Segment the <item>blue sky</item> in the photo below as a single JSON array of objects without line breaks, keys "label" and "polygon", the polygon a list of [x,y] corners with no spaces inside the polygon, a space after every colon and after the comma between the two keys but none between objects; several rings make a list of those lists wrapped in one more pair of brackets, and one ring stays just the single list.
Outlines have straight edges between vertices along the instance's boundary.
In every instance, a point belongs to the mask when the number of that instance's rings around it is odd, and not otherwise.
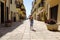
[{"label": "blue sky", "polygon": [[34,0],[23,0],[25,7],[27,16],[28,18],[31,13],[32,5],[32,1]]}]

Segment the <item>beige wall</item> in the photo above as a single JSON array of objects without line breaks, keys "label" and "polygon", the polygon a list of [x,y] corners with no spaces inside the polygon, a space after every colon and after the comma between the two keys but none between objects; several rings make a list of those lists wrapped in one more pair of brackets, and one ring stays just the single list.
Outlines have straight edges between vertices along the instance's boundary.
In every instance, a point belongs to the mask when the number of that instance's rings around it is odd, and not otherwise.
[{"label": "beige wall", "polygon": [[0,0],[0,1],[4,3],[4,0]]},{"label": "beige wall", "polygon": [[50,0],[46,0],[49,5],[50,3],[50,7],[52,7],[58,4],[59,4],[59,0],[52,0],[54,1]]},{"label": "beige wall", "polygon": [[11,20],[11,16],[12,16],[10,12],[9,14],[9,20]]},{"label": "beige wall", "polygon": [[23,0],[19,0],[21,4],[22,2],[23,4]]},{"label": "beige wall", "polygon": [[[47,12],[46,10],[47,16],[48,21],[50,18],[50,5],[48,3],[46,7],[48,8],[46,8]],[[47,6],[48,6],[49,7],[47,7]]]},{"label": "beige wall", "polygon": [[[14,17],[14,13],[16,13],[17,12],[16,7],[15,0],[12,0],[12,5],[10,2],[10,13],[9,18],[11,21],[11,10],[13,13],[12,14],[12,18]],[[12,20],[13,20],[14,19],[12,19]]]},{"label": "beige wall", "polygon": [[60,24],[60,3],[59,5],[58,12],[57,23]]},{"label": "beige wall", "polygon": [[16,21],[19,21],[19,17],[17,13],[16,16]]},{"label": "beige wall", "polygon": [[10,11],[16,12],[16,9],[15,0],[12,0],[12,4],[10,4]]}]

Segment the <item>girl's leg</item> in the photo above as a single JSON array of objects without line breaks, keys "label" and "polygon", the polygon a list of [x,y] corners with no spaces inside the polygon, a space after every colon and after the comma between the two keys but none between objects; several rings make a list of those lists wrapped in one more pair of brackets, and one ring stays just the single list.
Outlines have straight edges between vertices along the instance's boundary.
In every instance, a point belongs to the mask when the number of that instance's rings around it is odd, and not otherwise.
[{"label": "girl's leg", "polygon": [[33,27],[33,23],[30,24],[30,28],[32,31]]}]

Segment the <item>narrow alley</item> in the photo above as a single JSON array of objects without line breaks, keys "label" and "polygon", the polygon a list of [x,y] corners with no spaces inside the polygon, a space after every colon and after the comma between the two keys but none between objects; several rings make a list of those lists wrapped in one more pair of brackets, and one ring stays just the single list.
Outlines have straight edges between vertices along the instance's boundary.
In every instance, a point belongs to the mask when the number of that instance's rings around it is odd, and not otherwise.
[{"label": "narrow alley", "polygon": [[[36,31],[35,33],[35,31],[31,31],[30,28],[29,24],[30,26],[29,20],[25,20],[20,26],[20,23],[16,23],[14,24],[16,25],[11,28],[16,28],[12,30],[8,28],[7,29],[6,31],[10,30],[12,31],[7,32],[7,33],[0,37],[0,40],[60,40],[60,32],[55,32],[47,30],[47,27],[45,23],[43,22],[34,20],[34,25],[33,26]],[[0,30],[2,31],[2,35],[5,31]],[[19,26],[16,26],[17,25]]]},{"label": "narrow alley", "polygon": [[[52,0],[54,1],[50,0],[0,0],[0,40],[60,40],[60,0],[56,1],[58,0]],[[33,30],[30,29],[33,27]]]}]

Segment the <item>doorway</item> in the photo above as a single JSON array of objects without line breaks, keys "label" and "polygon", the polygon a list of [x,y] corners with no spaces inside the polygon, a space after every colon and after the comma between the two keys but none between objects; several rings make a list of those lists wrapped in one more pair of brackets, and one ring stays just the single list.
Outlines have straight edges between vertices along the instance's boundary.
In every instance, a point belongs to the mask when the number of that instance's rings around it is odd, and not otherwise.
[{"label": "doorway", "polygon": [[14,22],[16,22],[16,17],[14,17]]},{"label": "doorway", "polygon": [[1,2],[1,23],[4,23],[4,3]]},{"label": "doorway", "polygon": [[51,8],[50,9],[50,18],[56,20],[57,21],[58,9],[58,5],[55,6]]}]

